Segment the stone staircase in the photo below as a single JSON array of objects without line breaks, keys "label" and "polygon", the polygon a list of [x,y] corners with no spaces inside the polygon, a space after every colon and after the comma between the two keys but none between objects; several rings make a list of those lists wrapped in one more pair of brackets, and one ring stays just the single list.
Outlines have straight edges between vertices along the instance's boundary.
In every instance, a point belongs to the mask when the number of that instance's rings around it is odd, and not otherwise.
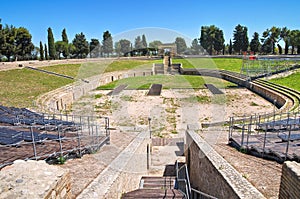
[{"label": "stone staircase", "polygon": [[160,74],[164,74],[165,72],[164,65],[162,64],[155,64],[155,74],[159,75]]},{"label": "stone staircase", "polygon": [[178,190],[174,188],[175,186],[175,176],[145,176],[141,178],[140,184],[140,188],[136,190],[126,193],[122,196],[122,199],[126,199],[145,198],[162,198],[166,199],[171,198],[177,199],[175,198],[185,198],[185,196]]}]

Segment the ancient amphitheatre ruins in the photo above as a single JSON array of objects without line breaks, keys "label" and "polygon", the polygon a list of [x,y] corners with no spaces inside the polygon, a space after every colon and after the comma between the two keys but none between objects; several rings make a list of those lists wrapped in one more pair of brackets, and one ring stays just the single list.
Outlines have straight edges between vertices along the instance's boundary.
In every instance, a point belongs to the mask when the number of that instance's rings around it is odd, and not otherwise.
[{"label": "ancient amphitheatre ruins", "polygon": [[[16,131],[12,136],[20,141],[8,143],[11,147],[3,147],[1,158],[5,165],[10,165],[14,158],[9,159],[6,155],[12,154],[19,159],[54,159],[62,155],[71,158],[58,167],[69,170],[70,187],[69,196],[80,198],[104,197],[113,198],[137,198],[143,194],[151,198],[153,193],[162,194],[168,197],[189,198],[188,193],[209,198],[224,196],[226,191],[234,198],[250,198],[254,196],[258,198],[278,198],[281,180],[282,164],[285,160],[299,161],[299,104],[300,96],[299,92],[268,83],[263,76],[251,79],[245,74],[213,69],[186,69],[175,63],[170,63],[166,57],[160,63],[127,71],[119,71],[101,74],[101,77],[85,79],[88,83],[81,81],[76,85],[63,87],[40,96],[35,109],[45,114],[41,115],[32,110],[7,107],[1,107],[1,111],[12,120],[0,122]],[[183,75],[203,76],[207,88],[193,89],[187,80],[182,84],[187,86],[180,87],[176,85],[172,88],[157,90],[152,85],[154,95],[147,95],[152,89],[136,89],[122,83],[117,84],[114,90],[96,89],[97,87],[118,80],[129,78],[163,75],[173,81],[172,77]],[[55,62],[41,62],[2,64],[2,70],[22,69],[28,65],[39,68],[43,66],[61,64],[60,60]],[[180,180],[184,168],[189,168],[191,189],[185,189]],[[201,173],[204,168],[210,171],[205,182],[195,176],[201,176],[205,180],[205,175]],[[216,182],[211,178],[216,175],[226,181],[214,186]],[[279,71],[277,75],[290,75],[290,71]],[[180,165],[187,163],[187,167],[183,166],[176,170],[175,160]],[[21,131],[27,132],[21,139],[17,133]],[[97,62],[100,60],[81,60],[80,62]],[[67,109],[72,109],[73,113],[63,113]],[[177,184],[176,190],[172,187],[175,180]],[[228,146],[229,142],[236,147]],[[231,81],[234,85],[226,85]],[[50,151],[44,153],[45,148]],[[298,71],[296,66],[293,70]]]}]

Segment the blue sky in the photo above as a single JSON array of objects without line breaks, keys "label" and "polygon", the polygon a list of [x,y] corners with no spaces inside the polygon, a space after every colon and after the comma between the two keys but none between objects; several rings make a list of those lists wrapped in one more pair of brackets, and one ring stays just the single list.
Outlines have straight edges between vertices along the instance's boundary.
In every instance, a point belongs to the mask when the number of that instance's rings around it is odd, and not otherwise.
[{"label": "blue sky", "polygon": [[[87,39],[96,38],[102,40],[102,35],[104,31],[109,30],[114,37],[125,31],[150,27],[154,27],[170,29],[178,32],[192,39],[200,36],[200,28],[204,25],[215,25],[224,31],[225,39],[227,44],[232,36],[234,28],[238,23],[247,26],[249,31],[248,35],[251,40],[254,31],[256,31],[261,35],[263,31],[274,25],[280,27],[286,26],[291,29],[300,29],[300,17],[299,12],[300,4],[298,0],[283,1],[275,0],[267,0],[263,1],[255,0],[249,1],[193,0],[188,0],[184,1],[174,0],[139,0],[116,1],[102,0],[53,0],[49,1],[33,0],[18,0],[2,1],[1,2],[1,9],[0,16],[3,24],[11,24],[18,27],[22,26],[28,28],[33,37],[33,41],[36,46],[41,40],[44,44],[47,40],[47,28],[51,26],[56,40],[61,40],[61,31],[65,27],[70,41],[74,38],[75,34],[82,32],[86,35]],[[147,39],[149,43],[153,38],[146,33]]]}]

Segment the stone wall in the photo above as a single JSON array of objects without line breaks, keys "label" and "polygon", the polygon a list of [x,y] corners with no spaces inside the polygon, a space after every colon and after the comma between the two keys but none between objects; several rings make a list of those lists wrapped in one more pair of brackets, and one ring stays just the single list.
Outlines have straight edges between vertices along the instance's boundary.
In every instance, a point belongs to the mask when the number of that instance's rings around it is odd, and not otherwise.
[{"label": "stone wall", "polygon": [[22,160],[16,160],[13,165],[6,167],[0,171],[0,198],[12,198],[17,199],[22,198],[41,199],[67,199],[71,198],[71,194],[70,189],[71,188],[69,171],[61,168],[57,166],[49,165],[44,161],[32,161],[30,160],[26,162]]},{"label": "stone wall", "polygon": [[284,163],[282,170],[281,182],[280,186],[279,195],[279,199],[294,198],[300,198],[300,165],[299,163],[287,161],[287,162]]},{"label": "stone wall", "polygon": [[[251,82],[247,88],[259,95],[261,96],[270,102],[274,104],[275,101],[275,105],[280,108],[284,106],[286,106],[285,105],[287,101],[285,97],[278,93],[262,86]],[[283,108],[287,108],[289,107],[285,107]]]},{"label": "stone wall", "polygon": [[145,76],[149,76],[153,75],[152,70],[136,70],[134,71],[116,72],[106,73],[86,79],[89,83],[82,81],[77,81],[76,83],[65,86],[49,92],[42,95],[38,97],[36,101],[37,111],[44,112],[49,112],[51,113],[64,110],[68,110],[76,100],[77,100],[88,93],[90,91],[97,88],[99,86],[107,84],[113,81],[121,79],[130,77]]},{"label": "stone wall", "polygon": [[232,82],[241,86],[243,86],[256,93],[267,100],[273,104],[275,101],[275,105],[279,108],[283,107],[282,110],[289,107],[286,106],[287,101],[285,97],[279,93],[257,84],[253,82],[249,82],[244,80],[243,78],[239,78],[237,73],[237,77],[230,74],[222,73],[222,71],[216,72],[215,70],[203,69],[187,69],[180,67],[179,66],[179,70],[180,74],[187,75],[197,75],[208,76],[217,78],[221,78],[228,81]]},{"label": "stone wall", "polygon": [[188,165],[191,184],[192,187],[196,189],[209,194],[218,198],[226,198],[236,199],[241,198],[245,199],[260,198],[264,198],[264,196],[239,173],[224,159],[207,143],[196,133],[192,130],[186,130],[186,144],[185,149],[186,161]]}]

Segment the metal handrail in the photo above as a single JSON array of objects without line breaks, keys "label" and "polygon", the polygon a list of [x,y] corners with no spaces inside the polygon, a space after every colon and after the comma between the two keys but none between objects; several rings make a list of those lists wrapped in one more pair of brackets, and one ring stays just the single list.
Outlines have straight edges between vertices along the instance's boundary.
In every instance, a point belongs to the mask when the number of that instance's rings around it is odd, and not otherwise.
[{"label": "metal handrail", "polygon": [[[179,168],[178,162],[177,159],[175,164],[176,166],[176,176],[177,186],[178,190],[182,191],[186,196],[187,199],[190,199],[191,197],[191,190],[189,178],[188,171],[186,165],[183,165],[183,166]],[[182,182],[185,184],[185,188],[184,190],[180,189],[182,188],[180,187],[178,182]],[[184,178],[180,178],[179,173],[181,171],[185,172],[184,173]]]},{"label": "metal handrail", "polygon": [[[178,162],[177,159],[175,163],[176,171],[176,177],[177,187],[174,188],[176,188],[181,192],[184,194],[185,198],[189,199],[193,199],[195,194],[200,196],[200,198],[211,199],[219,199],[215,197],[200,191],[195,189],[191,187],[190,182],[188,170],[187,165],[185,164],[179,168]],[[179,182],[183,182],[185,186],[184,190],[179,186]],[[181,171],[185,172],[184,173],[184,178],[180,178],[179,173]],[[197,196],[196,198],[198,198]]]}]

